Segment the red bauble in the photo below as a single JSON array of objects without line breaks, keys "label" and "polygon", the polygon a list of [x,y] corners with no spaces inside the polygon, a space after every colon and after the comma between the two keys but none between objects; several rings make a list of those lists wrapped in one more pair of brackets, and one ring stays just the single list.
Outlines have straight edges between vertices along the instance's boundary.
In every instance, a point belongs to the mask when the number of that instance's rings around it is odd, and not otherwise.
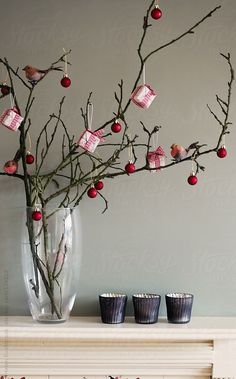
[{"label": "red bauble", "polygon": [[32,219],[35,221],[40,221],[42,217],[42,213],[38,210],[36,210],[32,212]]},{"label": "red bauble", "polygon": [[96,188],[92,187],[87,191],[87,194],[90,199],[91,198],[95,198],[97,196],[97,192]]},{"label": "red bauble", "polygon": [[162,17],[162,13],[161,9],[156,6],[151,12],[151,17],[156,20],[160,19]]},{"label": "red bauble", "polygon": [[98,191],[103,189],[104,185],[105,184],[101,181],[97,181],[94,185],[95,189],[98,190]]},{"label": "red bauble", "polygon": [[18,163],[14,160],[10,160],[6,162],[4,166],[4,172],[8,174],[15,174],[17,172],[18,168]]},{"label": "red bauble", "polygon": [[119,133],[121,131],[122,127],[120,123],[116,121],[112,124],[111,129],[114,133]]},{"label": "red bauble", "polygon": [[135,165],[131,162],[130,162],[128,163],[127,163],[125,167],[125,171],[129,174],[130,174],[134,173],[136,168],[135,169]]},{"label": "red bauble", "polygon": [[27,153],[26,156],[26,158],[25,159],[27,164],[29,164],[29,165],[34,163],[34,157],[31,153]]},{"label": "red bauble", "polygon": [[188,180],[187,180],[190,185],[196,185],[198,181],[197,177],[193,172],[188,178]]},{"label": "red bauble", "polygon": [[225,147],[223,145],[222,147],[218,149],[217,154],[218,157],[221,158],[225,158],[227,155],[227,151]]},{"label": "red bauble", "polygon": [[4,95],[8,95],[10,92],[10,87],[6,85],[3,85],[1,88],[1,93]]},{"label": "red bauble", "polygon": [[65,88],[66,88],[70,87],[71,83],[71,81],[69,77],[65,75],[61,80],[61,85]]}]

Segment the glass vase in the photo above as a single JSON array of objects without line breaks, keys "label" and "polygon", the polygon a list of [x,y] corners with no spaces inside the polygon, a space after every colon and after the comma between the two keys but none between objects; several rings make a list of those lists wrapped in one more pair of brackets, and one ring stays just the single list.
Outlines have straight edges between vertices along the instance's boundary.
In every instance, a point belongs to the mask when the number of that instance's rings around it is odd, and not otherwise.
[{"label": "glass vase", "polygon": [[73,307],[77,292],[81,253],[79,227],[79,215],[77,209],[63,208],[57,208],[37,209],[37,213],[35,218],[35,208],[27,208],[26,213],[26,227],[24,230],[22,241],[22,263],[24,280],[28,297],[29,306],[33,319],[45,323],[56,323],[63,322],[67,320]]}]

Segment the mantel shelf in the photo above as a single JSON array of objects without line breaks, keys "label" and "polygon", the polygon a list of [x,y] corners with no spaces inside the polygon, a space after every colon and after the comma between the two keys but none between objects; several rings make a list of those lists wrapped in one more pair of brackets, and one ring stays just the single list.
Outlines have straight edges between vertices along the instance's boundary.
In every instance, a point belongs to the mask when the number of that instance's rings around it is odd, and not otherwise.
[{"label": "mantel shelf", "polygon": [[173,378],[178,376],[182,378],[226,378],[232,379],[236,377],[236,317],[193,317],[190,323],[179,325],[167,323],[166,319],[160,318],[158,324],[146,325],[136,324],[133,318],[127,318],[124,324],[103,324],[98,317],[72,317],[67,323],[59,324],[40,324],[35,322],[29,317],[6,317],[0,317],[0,328],[1,352],[0,369],[4,370],[4,358],[11,376],[21,375],[31,379],[35,377],[46,378],[69,378],[76,375],[76,379],[85,376],[89,378],[104,378],[108,375],[123,375],[127,377],[158,378]]},{"label": "mantel shelf", "polygon": [[105,340],[127,340],[131,341],[144,340],[148,339],[153,341],[158,340],[171,340],[176,339],[183,340],[194,339],[198,340],[207,339],[219,339],[226,338],[231,340],[236,339],[236,317],[193,317],[190,323],[186,324],[170,324],[164,318],[160,318],[158,323],[149,325],[139,324],[135,323],[133,317],[127,318],[124,324],[103,324],[98,317],[72,317],[68,322],[59,324],[41,324],[33,321],[31,317],[0,317],[0,336],[4,336],[5,331],[7,326],[8,332],[8,338],[18,338],[22,339],[27,338],[50,340],[56,341],[62,339],[85,340],[100,340],[101,338]]}]

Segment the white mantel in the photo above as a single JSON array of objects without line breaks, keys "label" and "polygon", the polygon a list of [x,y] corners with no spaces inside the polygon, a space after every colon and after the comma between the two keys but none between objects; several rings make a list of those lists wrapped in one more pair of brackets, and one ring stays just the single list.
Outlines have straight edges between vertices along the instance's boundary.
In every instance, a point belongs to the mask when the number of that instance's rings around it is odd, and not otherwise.
[{"label": "white mantel", "polygon": [[157,324],[149,325],[140,325],[135,323],[133,318],[127,318],[125,323],[114,325],[102,324],[100,319],[88,317],[72,318],[66,323],[53,325],[41,324],[32,321],[31,317],[0,317],[0,338],[1,342],[0,375],[4,374],[7,363],[8,375],[17,378],[24,376],[28,379],[65,379],[69,378],[82,379],[84,375],[87,379],[104,378],[108,375],[121,375],[130,379],[138,377],[142,379],[185,378],[218,378],[231,379],[236,378],[236,318],[207,317],[199,318],[193,318],[189,324],[177,325],[167,323],[165,319],[160,319]]}]

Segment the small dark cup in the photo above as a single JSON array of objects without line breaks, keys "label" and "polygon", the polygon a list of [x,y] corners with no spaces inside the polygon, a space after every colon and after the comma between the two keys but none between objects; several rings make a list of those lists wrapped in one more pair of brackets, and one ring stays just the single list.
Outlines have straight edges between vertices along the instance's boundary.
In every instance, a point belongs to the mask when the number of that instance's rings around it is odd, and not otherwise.
[{"label": "small dark cup", "polygon": [[136,294],[132,296],[134,311],[135,319],[136,323],[145,324],[152,324],[157,322],[158,320],[159,309],[161,300],[161,296],[157,294],[149,294],[143,293],[145,294]]},{"label": "small dark cup", "polygon": [[127,295],[122,294],[104,293],[106,294],[99,295],[99,299],[101,314],[101,318],[103,323],[114,324],[123,323],[125,318],[125,313],[127,301]]},{"label": "small dark cup", "polygon": [[179,324],[186,323],[190,322],[194,295],[186,293],[168,293],[170,294],[166,294],[165,299],[166,297],[167,318],[169,323],[174,323]]}]

